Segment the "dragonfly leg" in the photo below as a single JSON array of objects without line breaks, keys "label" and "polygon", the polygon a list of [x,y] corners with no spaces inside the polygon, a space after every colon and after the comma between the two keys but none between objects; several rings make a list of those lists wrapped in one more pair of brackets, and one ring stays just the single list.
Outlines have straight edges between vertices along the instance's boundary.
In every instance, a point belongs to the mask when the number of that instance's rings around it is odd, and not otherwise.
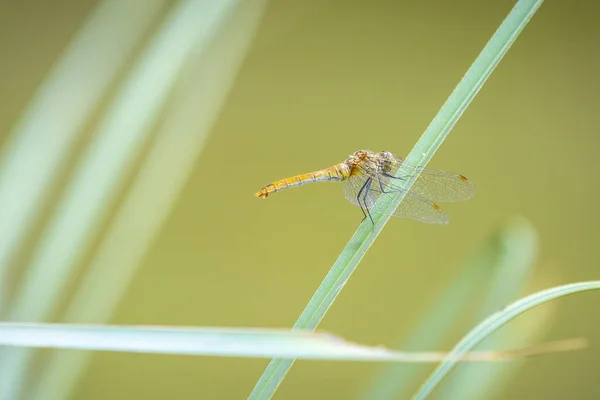
[{"label": "dragonfly leg", "polygon": [[364,220],[367,216],[365,209],[362,204],[361,201],[361,195],[367,185],[367,181],[366,180],[357,194],[357,202],[362,211],[364,216],[363,219]]},{"label": "dragonfly leg", "polygon": [[395,176],[386,172],[381,172],[382,175],[387,177],[393,179],[405,180],[408,176],[400,177]]},{"label": "dragonfly leg", "polygon": [[[366,202],[366,197],[368,193],[368,191],[371,185],[372,179],[370,178],[365,181],[365,182],[357,194],[357,202],[360,207],[362,212],[364,216],[362,221],[361,222],[369,216],[369,217],[374,225],[374,223],[372,217],[368,209],[368,206]],[[362,204],[361,202],[361,198],[363,202]],[[364,195],[363,197],[363,193],[364,191]],[[364,202],[364,207],[363,205]]]},{"label": "dragonfly leg", "polygon": [[[393,179],[397,179],[402,181],[406,179],[408,177],[397,177],[388,173],[384,172],[381,173],[381,174],[386,177]],[[380,178],[379,180],[380,188],[382,193],[391,193],[395,191],[385,191],[385,189],[381,180]]]},{"label": "dragonfly leg", "polygon": [[384,187],[383,184],[382,180],[379,177],[378,180],[380,188],[381,193],[389,193],[387,192],[386,192]]},{"label": "dragonfly leg", "polygon": [[369,192],[372,183],[372,179],[368,179],[365,184],[364,190],[363,201],[367,213],[373,225],[375,225],[371,214],[367,204],[367,196]]}]

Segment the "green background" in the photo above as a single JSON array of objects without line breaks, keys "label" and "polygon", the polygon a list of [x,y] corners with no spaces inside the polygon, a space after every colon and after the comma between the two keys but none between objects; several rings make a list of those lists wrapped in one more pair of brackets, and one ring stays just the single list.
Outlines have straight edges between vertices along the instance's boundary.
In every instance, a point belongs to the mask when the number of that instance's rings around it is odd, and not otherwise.
[{"label": "green background", "polygon": [[[190,179],[159,238],[145,258],[143,266],[112,320],[112,324],[250,326],[290,327],[363,217],[360,210],[344,200],[340,183],[311,185],[259,200],[251,196],[269,181],[333,165],[357,149],[388,150],[405,156],[513,5],[513,1],[330,1],[272,0],[231,92]],[[478,193],[472,201],[445,206],[452,222],[446,227],[393,219],[389,223],[319,327],[360,343],[393,346],[408,333],[435,298],[452,281],[464,262],[497,226],[513,215],[525,216],[539,230],[541,249],[534,280],[528,291],[580,280],[597,279],[598,201],[600,190],[597,124],[600,82],[598,5],[588,1],[547,1],[533,18],[435,156],[430,166],[464,174],[474,182]],[[75,399],[165,398],[245,398],[269,361],[259,360],[97,353],[76,392]],[[67,0],[0,3],[0,144],[13,127],[27,103],[96,2]],[[546,340],[586,335],[593,345],[585,351],[531,359],[507,387],[501,398],[528,399],[599,398],[597,295],[592,293],[567,298],[557,303]],[[372,363],[297,362],[282,385],[275,398],[352,399],[365,388],[381,366]],[[448,349],[473,325],[467,322],[449,333],[443,349]],[[26,248],[14,274],[18,276],[28,260]],[[476,306],[484,297],[472,299]]]}]

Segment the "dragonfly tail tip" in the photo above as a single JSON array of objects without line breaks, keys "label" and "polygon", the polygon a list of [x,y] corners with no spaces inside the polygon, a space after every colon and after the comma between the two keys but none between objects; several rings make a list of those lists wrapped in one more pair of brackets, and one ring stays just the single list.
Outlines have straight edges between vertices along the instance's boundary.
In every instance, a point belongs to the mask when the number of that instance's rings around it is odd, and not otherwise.
[{"label": "dragonfly tail tip", "polygon": [[267,198],[268,194],[268,193],[265,189],[261,189],[261,190],[255,193],[254,196],[254,197],[261,198]]}]

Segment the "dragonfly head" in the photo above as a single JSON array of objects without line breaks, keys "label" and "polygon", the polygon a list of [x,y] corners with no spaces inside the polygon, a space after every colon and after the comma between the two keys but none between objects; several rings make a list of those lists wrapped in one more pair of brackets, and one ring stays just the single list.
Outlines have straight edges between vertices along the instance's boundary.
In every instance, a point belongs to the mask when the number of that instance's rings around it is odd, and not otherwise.
[{"label": "dragonfly head", "polygon": [[381,165],[380,166],[384,172],[389,172],[396,163],[397,162],[396,158],[393,153],[386,151],[382,151],[378,153],[378,158]]}]

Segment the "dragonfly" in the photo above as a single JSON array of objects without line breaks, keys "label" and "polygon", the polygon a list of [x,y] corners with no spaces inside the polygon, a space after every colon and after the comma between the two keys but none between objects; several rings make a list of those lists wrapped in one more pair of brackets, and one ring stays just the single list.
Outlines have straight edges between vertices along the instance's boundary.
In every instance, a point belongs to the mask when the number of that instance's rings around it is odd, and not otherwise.
[{"label": "dragonfly", "polygon": [[375,152],[368,150],[359,150],[349,156],[345,161],[324,169],[271,182],[253,195],[259,198],[266,198],[275,192],[313,182],[330,181],[342,181],[345,198],[352,204],[361,208],[365,220],[368,216],[374,225],[374,221],[371,212],[377,200],[384,196],[392,201],[395,196],[405,196],[397,208],[383,213],[395,217],[433,224],[448,224],[448,216],[437,203],[464,201],[474,196],[475,188],[471,181],[463,175],[428,168],[411,166],[419,175],[408,191],[402,187],[405,181],[412,176],[398,175],[398,170],[405,163],[404,159],[388,151]]}]

